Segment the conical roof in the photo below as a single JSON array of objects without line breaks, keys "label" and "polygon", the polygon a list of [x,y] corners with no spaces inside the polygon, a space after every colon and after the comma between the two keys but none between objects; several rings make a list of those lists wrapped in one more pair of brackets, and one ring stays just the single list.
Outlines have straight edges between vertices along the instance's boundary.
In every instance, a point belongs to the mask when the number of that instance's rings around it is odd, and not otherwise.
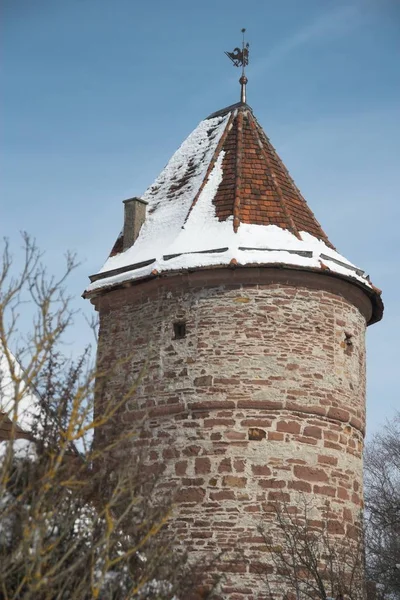
[{"label": "conical roof", "polygon": [[123,251],[123,238],[121,233],[103,268],[94,276],[86,294],[105,288],[167,272],[226,265],[254,265],[300,267],[315,270],[331,271],[354,280],[371,289],[371,285],[364,272],[338,253],[321,227],[248,105],[239,103],[212,114],[200,123],[177,150],[156,180],[145,192],[141,199],[148,203],[146,219],[133,246]]}]

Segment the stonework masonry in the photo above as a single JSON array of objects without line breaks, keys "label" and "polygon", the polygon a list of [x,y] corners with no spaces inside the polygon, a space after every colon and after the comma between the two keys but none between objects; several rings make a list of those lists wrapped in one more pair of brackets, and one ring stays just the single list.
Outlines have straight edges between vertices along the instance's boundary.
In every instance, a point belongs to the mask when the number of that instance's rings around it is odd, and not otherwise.
[{"label": "stonework masonry", "polygon": [[[155,279],[97,296],[92,300],[100,314],[99,365],[115,365],[110,378],[106,379],[102,399],[120,399],[146,366],[135,395],[129,399],[118,417],[117,428],[137,426],[139,437],[135,443],[145,449],[149,466],[162,470],[167,486],[177,486],[175,533],[185,543],[194,557],[211,552],[239,548],[244,555],[226,574],[221,597],[231,600],[260,600],[267,597],[259,571],[266,558],[265,546],[257,530],[259,523],[272,518],[271,503],[278,500],[295,507],[301,497],[311,498],[320,513],[329,502],[328,530],[353,539],[357,534],[355,525],[362,506],[362,455],[365,418],[365,330],[372,306],[365,292],[354,284],[321,273],[259,268],[236,269],[213,269]],[[174,340],[174,323],[186,323],[186,337]]]}]

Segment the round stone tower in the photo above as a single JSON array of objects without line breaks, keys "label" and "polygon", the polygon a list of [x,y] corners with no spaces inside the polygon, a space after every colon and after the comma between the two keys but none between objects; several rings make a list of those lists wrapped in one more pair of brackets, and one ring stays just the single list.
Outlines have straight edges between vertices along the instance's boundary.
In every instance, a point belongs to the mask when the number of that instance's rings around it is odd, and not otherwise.
[{"label": "round stone tower", "polygon": [[354,539],[362,501],[362,455],[365,420],[365,326],[381,319],[383,307],[379,291],[360,270],[339,254],[330,243],[247,104],[239,103],[207,117],[190,135],[142,197],[125,201],[125,226],[102,270],[92,277],[86,294],[100,313],[99,364],[123,364],[104,385],[102,392],[110,397],[126,393],[146,363],[146,369],[135,395],[128,399],[118,418],[121,424],[142,424],[140,443],[146,450],[146,461],[161,468],[168,484],[177,486],[175,531],[194,557],[218,551],[240,549],[239,558],[227,565],[221,591],[223,599],[257,599],[268,598],[260,572],[269,558],[257,528],[262,520],[274,527],[273,505],[279,501],[290,511],[312,498],[318,528],[325,507],[324,527],[336,535]]}]

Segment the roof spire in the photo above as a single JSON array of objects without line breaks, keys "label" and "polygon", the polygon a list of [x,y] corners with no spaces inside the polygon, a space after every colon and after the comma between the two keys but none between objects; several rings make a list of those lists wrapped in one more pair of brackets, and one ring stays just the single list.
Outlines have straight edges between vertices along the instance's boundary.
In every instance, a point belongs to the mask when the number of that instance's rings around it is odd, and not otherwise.
[{"label": "roof spire", "polygon": [[237,47],[231,52],[224,52],[233,63],[237,67],[242,66],[242,74],[238,82],[241,84],[241,102],[246,104],[246,85],[248,80],[245,74],[245,68],[249,62],[249,43],[245,43],[245,39],[244,36],[246,29],[242,27],[242,49]]}]

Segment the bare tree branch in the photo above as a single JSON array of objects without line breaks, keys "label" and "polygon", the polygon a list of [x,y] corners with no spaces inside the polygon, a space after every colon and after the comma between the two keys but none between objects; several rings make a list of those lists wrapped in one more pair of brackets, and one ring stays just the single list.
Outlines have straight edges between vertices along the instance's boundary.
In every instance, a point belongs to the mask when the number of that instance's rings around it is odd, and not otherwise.
[{"label": "bare tree branch", "polygon": [[270,599],[274,597],[278,588],[284,597],[300,600],[307,599],[347,598],[351,600],[361,600],[365,597],[362,528],[360,523],[360,534],[357,540],[347,540],[329,533],[327,525],[328,521],[329,503],[321,526],[313,525],[312,513],[314,509],[313,503],[305,497],[300,497],[296,511],[283,501],[274,503],[275,517],[274,523],[260,524],[259,531],[262,536],[271,560],[270,568],[264,569],[264,576]]},{"label": "bare tree branch", "polygon": [[[96,374],[89,347],[75,362],[63,355],[64,338],[75,317],[65,286],[68,277],[78,264],[74,255],[68,253],[64,269],[59,277],[49,276],[34,241],[23,233],[24,257],[22,268],[17,276],[13,275],[14,265],[8,242],[4,246],[0,269],[0,433],[7,424],[8,440],[0,442],[0,600],[107,600],[132,599],[167,600],[188,598],[199,577],[196,568],[187,562],[185,551],[173,537],[168,525],[173,516],[173,490],[170,495],[158,493],[161,474],[149,472],[140,455],[134,448],[134,441],[140,433],[140,422],[131,431],[126,428],[107,442],[93,446],[93,433],[118,421],[121,409],[134,394],[141,378],[131,383],[127,392],[118,398],[107,398],[94,410],[94,395],[112,374],[109,365]],[[32,310],[31,328],[19,332],[21,307]],[[142,374],[147,366],[144,359]],[[121,367],[121,361],[112,368]]]}]

